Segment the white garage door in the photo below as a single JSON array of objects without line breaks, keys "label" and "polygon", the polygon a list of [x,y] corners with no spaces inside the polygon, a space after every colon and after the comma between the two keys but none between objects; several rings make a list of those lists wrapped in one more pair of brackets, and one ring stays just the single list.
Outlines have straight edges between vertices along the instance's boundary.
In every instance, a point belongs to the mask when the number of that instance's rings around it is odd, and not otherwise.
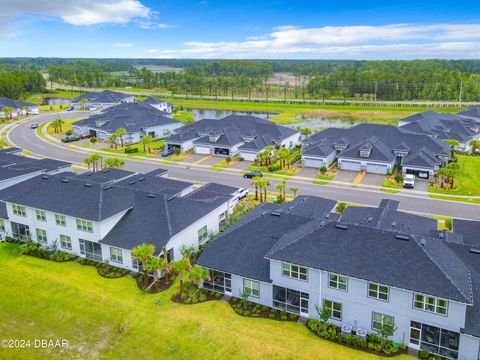
[{"label": "white garage door", "polygon": [[194,148],[194,152],[198,154],[210,154],[210,147],[200,146],[195,146]]},{"label": "white garage door", "polygon": [[387,174],[388,172],[388,165],[386,164],[371,163],[367,163],[366,173]]},{"label": "white garage door", "polygon": [[325,163],[323,159],[316,158],[312,158],[304,157],[303,159],[303,163],[305,167],[319,168],[323,166],[324,166]]},{"label": "white garage door", "polygon": [[243,158],[244,160],[251,161],[255,161],[257,154],[248,152],[239,152],[239,156]]},{"label": "white garage door", "polygon": [[341,160],[341,169],[344,170],[356,171],[360,171],[361,167],[361,163],[357,161],[343,160]]}]

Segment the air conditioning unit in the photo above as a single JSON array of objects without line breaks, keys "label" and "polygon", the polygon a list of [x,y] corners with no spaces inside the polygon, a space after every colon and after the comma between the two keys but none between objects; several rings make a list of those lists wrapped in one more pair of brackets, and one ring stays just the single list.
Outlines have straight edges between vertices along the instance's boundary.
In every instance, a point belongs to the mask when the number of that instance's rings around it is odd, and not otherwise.
[{"label": "air conditioning unit", "polygon": [[367,337],[367,330],[360,328],[358,328],[356,332],[357,338],[359,342],[360,342]]},{"label": "air conditioning unit", "polygon": [[352,326],[345,324],[341,326],[341,329],[342,337],[346,337],[351,335],[352,331]]}]

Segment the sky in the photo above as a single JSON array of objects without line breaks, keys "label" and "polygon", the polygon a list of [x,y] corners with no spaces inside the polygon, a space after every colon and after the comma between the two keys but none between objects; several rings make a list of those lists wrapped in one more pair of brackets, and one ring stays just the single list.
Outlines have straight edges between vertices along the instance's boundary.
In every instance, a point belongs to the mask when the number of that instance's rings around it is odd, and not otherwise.
[{"label": "sky", "polygon": [[287,1],[246,0],[240,1],[199,0],[195,1],[111,0],[0,0],[0,57],[163,58],[260,59],[419,59],[433,58],[460,59],[480,58],[480,1],[407,0],[399,1],[351,1],[347,0]]}]

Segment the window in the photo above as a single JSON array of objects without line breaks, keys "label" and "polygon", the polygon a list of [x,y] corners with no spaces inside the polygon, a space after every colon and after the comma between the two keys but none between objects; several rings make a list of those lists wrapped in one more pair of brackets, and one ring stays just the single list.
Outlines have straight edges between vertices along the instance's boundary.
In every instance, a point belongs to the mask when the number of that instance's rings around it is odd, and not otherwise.
[{"label": "window", "polygon": [[411,321],[410,330],[410,343],[416,345],[421,349],[426,349],[431,353],[440,355],[444,358],[454,359],[458,359],[458,353],[460,337],[459,333],[440,328],[415,321]]},{"label": "window", "polygon": [[440,298],[414,293],[413,307],[417,309],[442,315],[446,316],[448,311],[448,301]]},{"label": "window", "polygon": [[14,222],[11,222],[12,234],[15,239],[18,239],[24,241],[29,241],[31,240],[31,236],[29,228],[29,226],[27,225]]},{"label": "window", "polygon": [[79,243],[80,253],[86,257],[95,261],[101,262],[103,259],[101,245],[97,243],[90,241],[82,239],[79,239]]},{"label": "window", "polygon": [[243,284],[244,290],[248,292],[250,296],[257,297],[257,298],[260,297],[260,283],[257,281],[252,280],[244,278],[243,280]]},{"label": "window", "polygon": [[373,283],[369,283],[368,286],[368,297],[377,299],[385,301],[389,301],[389,287]]},{"label": "window", "polygon": [[348,278],[344,276],[332,274],[328,274],[329,278],[329,285],[327,285],[331,288],[338,289],[343,291],[347,291],[348,287]]},{"label": "window", "polygon": [[394,328],[394,317],[380,313],[372,312],[372,330],[376,330],[378,331],[382,329],[383,329],[393,334]]},{"label": "window", "polygon": [[90,221],[76,218],[77,229],[79,230],[89,232],[93,232],[93,223]]},{"label": "window", "polygon": [[71,238],[68,236],[64,235],[60,235],[60,239],[61,247],[64,249],[70,250],[72,249]]},{"label": "window", "polygon": [[35,211],[37,220],[42,221],[46,221],[46,212],[42,210],[36,209]]},{"label": "window", "polygon": [[2,219],[0,219],[0,231],[5,232],[5,227],[4,220]]},{"label": "window", "polygon": [[23,206],[18,205],[14,204],[12,204],[12,208],[13,214],[20,216],[26,217],[26,208]]},{"label": "window", "polygon": [[122,264],[123,262],[122,250],[118,248],[112,247],[110,247],[110,258],[112,262],[114,262]]},{"label": "window", "polygon": [[208,230],[207,225],[204,226],[198,230],[198,242],[201,243],[207,239],[208,235]]},{"label": "window", "polygon": [[274,285],[273,288],[273,305],[274,307],[294,313],[299,314],[299,313],[308,314],[309,310],[309,294],[295,290],[290,289]]},{"label": "window", "polygon": [[283,276],[304,281],[308,281],[308,270],[307,268],[285,263],[282,263],[282,274]]},{"label": "window", "polygon": [[56,214],[55,213],[55,218],[56,224],[62,226],[66,226],[66,217],[64,215]]},{"label": "window", "polygon": [[341,321],[342,319],[342,305],[341,303],[337,303],[330,300],[324,300],[323,305],[323,307],[330,310],[331,318],[337,320]]},{"label": "window", "polygon": [[47,243],[47,238],[46,231],[42,229],[36,229],[36,231],[37,241],[43,243]]},{"label": "window", "polygon": [[209,270],[209,279],[203,281],[203,287],[206,289],[215,291],[223,293],[227,293],[231,294],[232,290],[231,289],[231,274],[213,270]]}]

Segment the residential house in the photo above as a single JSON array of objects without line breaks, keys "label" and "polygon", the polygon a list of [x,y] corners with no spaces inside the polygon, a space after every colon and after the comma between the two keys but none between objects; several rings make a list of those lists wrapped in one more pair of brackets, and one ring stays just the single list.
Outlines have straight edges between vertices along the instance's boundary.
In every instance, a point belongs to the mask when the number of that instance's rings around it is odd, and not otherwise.
[{"label": "residential house", "polygon": [[400,120],[399,123],[400,129],[417,134],[425,134],[434,138],[442,140],[454,139],[460,143],[456,150],[470,152],[472,147],[468,144],[471,140],[480,139],[480,118],[476,118],[467,117],[461,114],[442,114],[432,111],[419,113]]},{"label": "residential house", "polygon": [[[326,199],[301,197],[292,203],[260,205],[209,244],[198,260],[198,264],[210,270],[210,279],[203,282],[204,288],[236,297],[244,291],[249,292],[250,301],[307,317],[318,317],[317,306],[329,309],[331,315],[329,321],[339,326],[348,325],[355,331],[362,329],[374,334],[383,324],[392,325],[394,332],[390,339],[407,344],[411,349],[425,349],[446,358],[470,360],[479,358],[480,336],[480,252],[463,242],[461,234],[432,233],[429,237],[416,225],[411,226],[413,231],[405,233],[392,230],[378,223],[388,223],[389,211],[381,210],[377,218],[386,218],[370,227],[368,220],[357,225],[345,222],[332,212],[335,203]],[[395,204],[386,202],[383,206],[394,212]],[[404,222],[413,219],[405,217]]]},{"label": "residential house", "polygon": [[238,189],[224,186],[206,185],[195,189],[192,184],[169,179],[156,173],[150,174],[135,173],[117,169],[106,169],[96,173],[45,175],[38,176],[20,183],[0,192],[0,200],[6,205],[6,212],[0,213],[3,218],[5,235],[24,240],[30,239],[50,248],[55,242],[61,250],[98,261],[107,261],[116,266],[131,270],[139,270],[138,265],[131,256],[131,249],[143,243],[154,244],[158,255],[165,246],[170,261],[180,259],[182,245],[197,245],[205,243],[212,233],[217,233],[226,222],[238,199]]},{"label": "residential house", "polygon": [[346,129],[338,128],[330,128],[310,136],[303,143],[302,160],[305,167],[315,167],[330,166],[334,161],[338,161],[338,167],[343,170],[362,171],[369,173],[387,174],[391,172],[395,166],[401,166],[404,173],[417,174],[421,172],[433,176],[438,168],[447,164],[449,156],[449,145],[442,141],[423,134],[410,133],[394,126],[375,124],[359,124]]},{"label": "residential house", "polygon": [[82,95],[71,100],[72,109],[76,109],[74,110],[85,108],[89,109],[100,110],[104,109],[123,103],[131,103],[135,101],[135,96],[119,92],[109,90],[105,90],[100,92],[89,92]]},{"label": "residential house", "polygon": [[[145,103],[124,103],[107,109],[100,114],[93,115],[88,118],[79,121],[72,124],[72,130],[75,135],[90,135],[95,136],[100,140],[106,140],[120,128],[126,129],[127,134],[122,136],[124,143],[138,143],[145,135],[150,135],[154,138],[162,138],[170,136],[175,130],[183,126],[184,124],[171,118],[168,114],[153,107]],[[120,137],[116,141],[120,143]]]},{"label": "residential house", "polygon": [[459,115],[466,117],[474,118],[480,120],[480,105],[476,105],[478,106],[471,107],[464,111],[459,113]]},{"label": "residential house", "polygon": [[164,100],[152,97],[150,97],[142,101],[142,103],[147,104],[159,110],[167,113],[171,113],[173,110],[173,104],[170,103]]},{"label": "residential house", "polygon": [[3,109],[5,107],[9,107],[13,109],[11,116],[13,117],[17,117],[21,115],[37,115],[40,113],[39,109],[39,105],[19,100],[15,100],[2,97],[0,97],[0,118],[6,117],[6,115]]}]

